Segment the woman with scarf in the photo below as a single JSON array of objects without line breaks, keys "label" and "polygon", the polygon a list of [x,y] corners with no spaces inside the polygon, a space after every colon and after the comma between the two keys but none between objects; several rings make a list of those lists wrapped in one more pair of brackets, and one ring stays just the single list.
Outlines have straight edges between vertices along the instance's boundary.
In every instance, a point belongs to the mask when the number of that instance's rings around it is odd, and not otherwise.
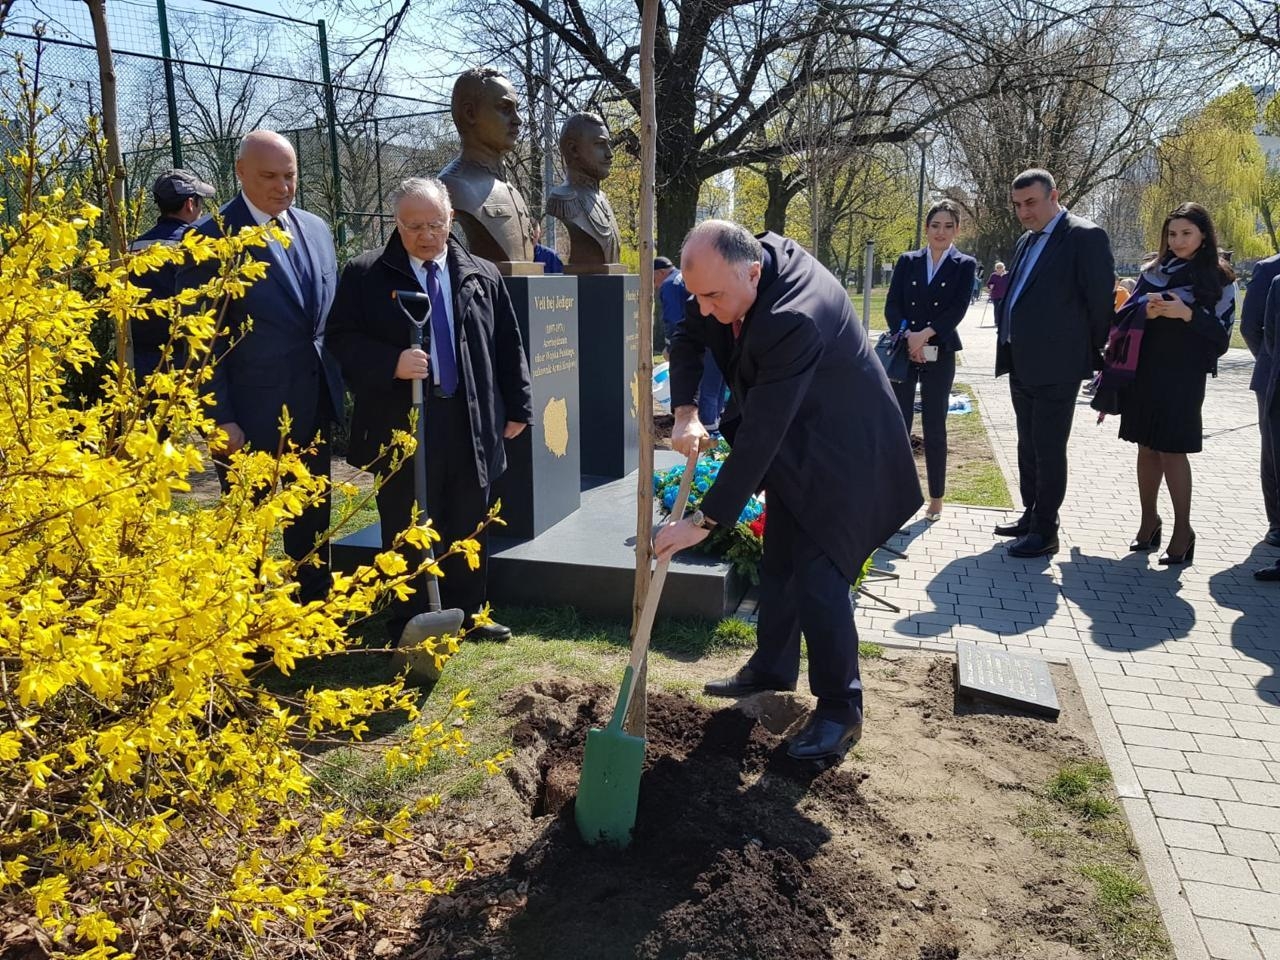
[{"label": "woman with scarf", "polygon": [[1234,272],[1220,254],[1216,234],[1208,210],[1196,203],[1184,203],[1167,215],[1162,228],[1159,254],[1145,264],[1132,296],[1118,312],[1109,343],[1096,406],[1108,393],[1117,398],[1121,420],[1119,436],[1138,445],[1137,476],[1141,513],[1140,529],[1129,548],[1134,551],[1155,550],[1161,542],[1162,521],[1157,512],[1157,497],[1162,480],[1167,485],[1175,518],[1162,565],[1188,564],[1194,557],[1195,534],[1190,524],[1192,477],[1188,454],[1202,450],[1202,409],[1207,375],[1216,372],[1216,361],[1228,348],[1235,307]]}]

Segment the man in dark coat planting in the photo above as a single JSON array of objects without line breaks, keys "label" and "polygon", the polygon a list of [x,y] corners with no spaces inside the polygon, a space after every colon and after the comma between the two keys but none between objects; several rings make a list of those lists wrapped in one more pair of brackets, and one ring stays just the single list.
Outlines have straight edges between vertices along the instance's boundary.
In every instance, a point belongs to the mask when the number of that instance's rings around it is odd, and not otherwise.
[{"label": "man in dark coat planting", "polygon": [[704,350],[709,350],[725,373],[732,397],[720,427],[733,448],[697,513],[662,528],[655,543],[661,558],[702,541],[714,525],[734,525],[752,492],[766,490],[766,520],[761,575],[757,651],[734,676],[707,684],[707,694],[738,697],[765,690],[794,690],[798,678],[801,632],[808,641],[810,687],[819,705],[788,749],[792,758],[823,761],[842,756],[862,734],[862,691],[857,660],[858,641],[848,596],[867,558],[919,508],[923,500],[902,416],[882,368],[839,281],[793,241],[769,232],[757,238],[738,225],[712,219],[693,228],[682,249],[681,269],[692,300],[671,344],[671,396],[676,418],[672,446],[687,455],[695,446],[710,444],[693,399],[702,373]]},{"label": "man in dark coat planting", "polygon": [[[518,436],[532,419],[531,381],[513,305],[493,263],[469,255],[449,234],[453,214],[448,194],[440,180],[414,178],[404,181],[391,195],[397,227],[384,249],[368,251],[353,259],[342,272],[329,322],[329,345],[341,364],[355,400],[348,457],[351,464],[379,475],[383,482],[376,496],[384,548],[409,524],[414,497],[413,472],[410,466],[388,474],[388,449],[394,430],[410,431],[411,380],[425,380],[426,397],[427,505],[444,547],[469,536],[488,511],[492,486],[507,466],[504,440]],[[471,570],[461,556],[443,563],[440,587],[444,607],[462,609],[469,617],[480,610],[486,598],[486,558],[482,549],[479,569]],[[422,291],[430,295],[432,307],[427,350],[410,348],[412,325],[391,295],[394,290]],[[423,590],[395,604],[388,629],[395,641],[410,618],[426,609]],[[472,631],[472,639],[506,640],[511,631],[493,622]],[[416,550],[405,547],[406,560],[417,566]]]}]

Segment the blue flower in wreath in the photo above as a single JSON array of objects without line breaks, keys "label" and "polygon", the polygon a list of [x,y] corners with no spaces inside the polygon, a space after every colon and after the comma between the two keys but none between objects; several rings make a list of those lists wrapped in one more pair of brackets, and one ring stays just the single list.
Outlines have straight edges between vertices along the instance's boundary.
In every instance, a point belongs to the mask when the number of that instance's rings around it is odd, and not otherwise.
[{"label": "blue flower in wreath", "polygon": [[662,501],[665,509],[669,511],[673,509],[678,492],[675,488],[669,487],[663,492]]}]

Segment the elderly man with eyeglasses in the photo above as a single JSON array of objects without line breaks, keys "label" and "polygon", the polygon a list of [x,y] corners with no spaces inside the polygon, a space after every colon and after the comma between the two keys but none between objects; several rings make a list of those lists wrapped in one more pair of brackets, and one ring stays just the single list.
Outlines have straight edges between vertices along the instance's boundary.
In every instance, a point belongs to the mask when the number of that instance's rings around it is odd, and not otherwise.
[{"label": "elderly man with eyeglasses", "polygon": [[[531,381],[514,308],[494,264],[467,253],[450,234],[453,213],[446,187],[437,179],[412,178],[402,182],[390,196],[396,228],[385,247],[360,254],[343,269],[328,322],[328,344],[340,362],[355,401],[347,461],[382,478],[377,498],[384,549],[409,525],[414,498],[413,471],[408,467],[390,473],[387,453],[394,430],[409,431],[413,380],[423,380],[427,397],[425,431],[429,511],[445,547],[470,535],[489,509],[491,488],[506,466],[505,441],[517,437],[532,419]],[[444,607],[461,609],[468,615],[467,628],[486,600],[486,558],[483,549],[478,569],[472,571],[461,556],[444,562],[440,587]],[[432,304],[427,350],[411,348],[412,325],[390,294],[396,290],[423,291]],[[407,621],[427,608],[423,590],[394,604],[387,628],[393,642],[398,640]],[[492,623],[472,629],[471,639],[505,641],[511,633],[504,625]],[[406,560],[417,566],[416,551],[405,547]]]}]

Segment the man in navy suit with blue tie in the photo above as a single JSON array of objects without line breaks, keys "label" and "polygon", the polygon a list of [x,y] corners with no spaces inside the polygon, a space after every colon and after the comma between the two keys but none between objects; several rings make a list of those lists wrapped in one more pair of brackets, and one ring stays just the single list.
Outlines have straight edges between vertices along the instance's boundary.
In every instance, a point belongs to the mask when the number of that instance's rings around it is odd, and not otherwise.
[{"label": "man in navy suit with blue tie", "polygon": [[1009,288],[997,313],[998,337],[996,376],[1008,374],[1017,430],[1019,479],[1023,513],[1015,522],[996,526],[995,534],[1016,538],[1007,551],[1014,557],[1030,558],[1050,555],[1058,550],[1058,513],[1067,489],[1067,448],[1081,382],[1099,368],[1114,311],[1114,263],[1109,238],[1099,226],[1071,213],[1061,205],[1054,177],[1042,169],[1030,169],[1018,175],[1011,184],[1011,201],[1020,222],[1026,229],[1015,250]]},{"label": "man in navy suit with blue tie", "polygon": [[[285,231],[292,240],[287,247],[275,239],[252,254],[267,264],[266,276],[249,287],[244,297],[228,299],[221,315],[210,391],[214,399],[213,416],[222,436],[211,439],[211,450],[224,469],[228,458],[240,449],[274,452],[281,448],[280,421],[286,408],[292,424],[284,439],[308,451],[302,456],[311,474],[329,478],[331,424],[342,407],[343,387],[338,364],[325,347],[325,320],[336,288],[337,264],[334,242],[328,226],[318,216],[292,207],[297,185],[297,160],[291,143],[275,132],[257,129],[243,137],[235,163],[242,192],[219,210],[222,223],[207,217],[192,228],[208,236],[271,224]],[[326,534],[331,522],[329,496],[323,502],[303,512],[283,532],[285,552],[300,563],[297,573],[300,603],[325,599],[332,583]],[[208,281],[218,263],[186,266],[177,277],[178,290]]]}]

